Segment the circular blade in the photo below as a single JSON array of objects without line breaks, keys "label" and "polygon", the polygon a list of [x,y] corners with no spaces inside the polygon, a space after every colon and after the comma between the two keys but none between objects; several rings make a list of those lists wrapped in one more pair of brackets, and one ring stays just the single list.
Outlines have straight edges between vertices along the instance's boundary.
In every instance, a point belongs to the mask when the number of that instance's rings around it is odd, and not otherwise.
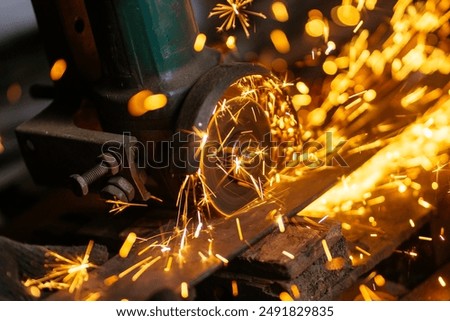
[{"label": "circular blade", "polygon": [[264,186],[272,163],[270,155],[271,138],[269,121],[264,111],[258,103],[250,98],[237,97],[219,103],[208,125],[207,138],[202,149],[200,167],[203,183],[208,194],[208,199],[215,209],[222,214],[230,214],[257,198],[264,199]]}]

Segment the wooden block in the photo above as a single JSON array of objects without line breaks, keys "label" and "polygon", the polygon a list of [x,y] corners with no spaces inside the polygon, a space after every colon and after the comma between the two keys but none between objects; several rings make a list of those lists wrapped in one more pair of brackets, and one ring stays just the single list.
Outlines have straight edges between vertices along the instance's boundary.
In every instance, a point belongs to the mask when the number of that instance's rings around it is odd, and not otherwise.
[{"label": "wooden block", "polygon": [[[333,299],[338,291],[334,290],[335,286],[351,272],[351,265],[348,256],[346,242],[341,233],[340,224],[330,220],[320,224],[309,222],[302,218],[298,218],[286,225],[286,230],[283,234],[277,231],[260,241],[252,248],[231,262],[227,269],[220,271],[197,287],[198,299],[231,299],[233,296],[231,283],[236,282],[238,289],[238,300],[278,300],[281,292],[286,292],[294,298],[301,300],[310,300]],[[329,262],[321,240],[326,240],[333,260]],[[282,251],[287,251],[294,256],[289,257]],[[300,290],[300,297],[297,296],[296,289]]]},{"label": "wooden block", "polygon": [[343,238],[341,231],[340,224],[334,221],[329,220],[319,224],[314,221],[307,222],[304,218],[297,217],[292,219],[286,226],[285,232],[275,231],[237,258],[230,267],[231,272],[234,268],[241,273],[245,273],[250,275],[264,277],[269,277],[273,279],[285,279],[289,280],[297,277],[319,258],[325,255],[324,248],[322,244],[322,239],[326,240],[328,247],[332,247]]}]

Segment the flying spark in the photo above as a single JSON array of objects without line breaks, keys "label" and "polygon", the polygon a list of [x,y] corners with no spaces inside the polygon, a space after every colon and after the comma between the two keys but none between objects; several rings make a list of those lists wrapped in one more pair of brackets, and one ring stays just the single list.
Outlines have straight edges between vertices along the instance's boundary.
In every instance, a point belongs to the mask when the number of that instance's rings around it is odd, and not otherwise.
[{"label": "flying spark", "polygon": [[98,267],[89,261],[89,258],[94,245],[94,241],[90,241],[88,244],[83,256],[77,256],[74,258],[65,257],[53,251],[48,251],[47,256],[53,261],[46,264],[45,266],[52,269],[43,277],[38,279],[28,279],[23,283],[27,287],[35,286],[39,289],[58,290],[66,290],[70,293],[76,292],[78,295],[84,282],[89,279],[89,274],[87,270]]},{"label": "flying spark", "polygon": [[220,19],[225,18],[224,22],[216,29],[220,32],[225,31],[236,28],[236,21],[238,21],[242,27],[248,39],[250,35],[249,30],[250,24],[250,20],[249,16],[256,16],[261,18],[266,19],[266,17],[263,13],[247,10],[248,6],[252,4],[253,0],[227,0],[227,4],[219,3],[213,8],[208,17],[216,16],[217,15]]},{"label": "flying spark", "polygon": [[[149,206],[147,204],[137,203],[131,203],[118,200],[106,200],[105,202],[109,204],[112,204],[112,207],[109,212],[115,215],[120,213],[126,209],[130,207],[145,207]],[[158,199],[156,200],[158,200],[162,202],[162,200]]]}]

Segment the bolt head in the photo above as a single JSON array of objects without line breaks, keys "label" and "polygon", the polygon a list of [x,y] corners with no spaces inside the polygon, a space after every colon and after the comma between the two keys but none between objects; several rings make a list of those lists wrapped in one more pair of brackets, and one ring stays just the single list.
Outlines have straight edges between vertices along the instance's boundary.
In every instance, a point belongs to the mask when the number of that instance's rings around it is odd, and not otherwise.
[{"label": "bolt head", "polygon": [[88,194],[89,192],[89,188],[87,183],[83,177],[77,174],[75,174],[70,176],[70,187],[76,196],[84,196]]}]

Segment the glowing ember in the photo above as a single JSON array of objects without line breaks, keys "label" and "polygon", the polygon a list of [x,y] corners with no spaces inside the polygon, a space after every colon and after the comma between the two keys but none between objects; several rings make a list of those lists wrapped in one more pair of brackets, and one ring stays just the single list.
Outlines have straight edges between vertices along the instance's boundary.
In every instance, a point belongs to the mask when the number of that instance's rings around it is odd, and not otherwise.
[{"label": "glowing ember", "polygon": [[323,67],[324,72],[329,75],[334,75],[337,73],[338,69],[337,65],[336,64],[333,60],[329,59],[324,62],[322,67]]},{"label": "glowing ember", "polygon": [[297,285],[293,284],[292,286],[291,284],[291,291],[293,295],[293,296],[295,299],[299,299],[301,295],[301,293]]},{"label": "glowing ember", "polygon": [[272,11],[276,20],[280,22],[285,22],[289,20],[289,15],[288,10],[286,6],[283,2],[279,1],[274,1],[276,2],[273,2],[271,7],[272,9]]},{"label": "glowing ember", "polygon": [[372,301],[372,299],[369,291],[370,289],[365,285],[361,285],[360,284],[359,289],[363,297],[364,301]]},{"label": "glowing ember", "polygon": [[153,94],[145,98],[144,103],[144,107],[146,111],[151,111],[156,110],[162,108],[166,106],[168,101],[166,95],[162,94]]},{"label": "glowing ember", "polygon": [[187,299],[189,296],[189,290],[188,283],[186,282],[182,282],[181,285],[181,296],[183,299]]},{"label": "glowing ember", "polygon": [[236,223],[238,232],[239,240],[243,241],[244,239],[241,227],[239,218],[236,218]]},{"label": "glowing ember", "polygon": [[280,300],[283,301],[294,301],[294,300],[290,294],[286,292],[281,292],[279,296]]},{"label": "glowing ember", "polygon": [[283,217],[282,215],[278,215],[276,219],[276,221],[278,225],[280,233],[284,233],[285,231],[285,226],[283,221]]},{"label": "glowing ember", "polygon": [[384,202],[385,201],[385,197],[384,196],[380,196],[372,199],[367,200],[367,204],[368,206],[372,206],[380,204]]},{"label": "glowing ember", "polygon": [[294,258],[295,260],[295,256],[291,253],[287,251],[283,250],[282,253],[284,255],[289,258],[293,260]]},{"label": "glowing ember", "polygon": [[164,270],[165,272],[169,272],[171,269],[172,264],[173,260],[173,256],[169,256],[165,267]]},{"label": "glowing ember", "polygon": [[421,196],[418,201],[419,205],[420,205],[425,208],[428,209],[432,207],[432,206],[429,202],[425,201]]},{"label": "glowing ember", "polygon": [[30,294],[34,297],[36,298],[40,298],[41,296],[41,291],[38,286],[30,286],[29,289]]},{"label": "glowing ember", "polygon": [[358,7],[354,7],[351,3],[353,2],[349,0],[343,0],[341,5],[334,9],[334,13],[333,17],[337,23],[342,24],[346,26],[353,26],[357,25],[360,20],[360,12],[363,8],[364,2],[360,1],[358,3]]},{"label": "glowing ember", "polygon": [[130,115],[137,117],[142,115],[150,111],[156,110],[165,107],[167,103],[167,97],[163,94],[155,94],[149,90],[145,89],[138,92],[131,97],[128,102],[128,111]]},{"label": "glowing ember", "polygon": [[346,223],[345,222],[341,224],[343,229],[348,231],[351,230],[352,226],[350,225],[352,224]]},{"label": "glowing ember", "polygon": [[201,33],[199,33],[196,38],[194,45],[194,50],[197,52],[201,52],[203,49],[205,45],[207,37],[205,34]]},{"label": "glowing ember", "polygon": [[378,275],[375,276],[374,279],[375,284],[380,287],[384,286],[386,283],[386,282],[383,276],[378,274]]},{"label": "glowing ember", "polygon": [[229,36],[226,41],[226,46],[231,50],[237,49],[236,48],[236,38],[233,36]]},{"label": "glowing ember", "polygon": [[285,54],[289,52],[290,50],[290,44],[288,39],[286,35],[283,31],[279,29],[276,29],[271,32],[270,37],[274,46],[279,53]]},{"label": "glowing ember", "polygon": [[367,251],[358,246],[354,246],[356,247],[354,248],[363,254],[367,256],[371,256],[371,254]]},{"label": "glowing ember", "polygon": [[104,280],[104,284],[107,286],[110,286],[117,282],[119,279],[120,278],[116,275],[113,275],[109,277]]},{"label": "glowing ember", "polygon": [[333,258],[330,251],[327,243],[325,239],[324,238],[321,242],[325,253],[328,261],[330,262],[334,259]]},{"label": "glowing ember", "polygon": [[126,258],[128,255],[130,251],[136,240],[137,236],[134,232],[130,232],[132,233],[129,233],[122,246],[119,251],[119,256],[123,258]]},{"label": "glowing ember", "polygon": [[326,26],[325,21],[321,19],[323,18],[312,18],[306,23],[305,28],[306,33],[312,37],[320,37],[324,35]]},{"label": "glowing ember", "polygon": [[224,263],[224,265],[227,265],[229,263],[228,259],[227,259],[221,255],[219,254],[215,254],[215,255],[218,259]]},{"label": "glowing ember", "polygon": [[56,60],[51,68],[50,73],[50,77],[53,81],[57,81],[61,79],[65,73],[67,68],[67,64],[65,60],[63,59],[59,59],[57,60]]},{"label": "glowing ember", "polygon": [[239,294],[237,281],[233,280],[232,280],[231,284],[232,288],[232,293],[233,297],[237,297],[238,295]]}]

